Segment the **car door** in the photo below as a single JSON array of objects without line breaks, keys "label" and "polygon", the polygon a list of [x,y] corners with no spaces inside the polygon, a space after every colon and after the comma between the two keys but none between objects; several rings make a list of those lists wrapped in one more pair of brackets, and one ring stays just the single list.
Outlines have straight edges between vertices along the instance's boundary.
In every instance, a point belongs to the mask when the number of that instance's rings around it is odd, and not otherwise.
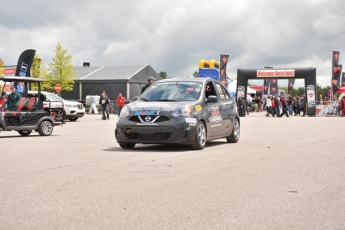
[{"label": "car door", "polygon": [[219,98],[219,94],[217,93],[216,86],[213,81],[211,81],[207,82],[206,87],[207,89],[207,86],[210,86],[210,92],[205,95],[206,96],[212,95],[217,97],[217,101],[215,102],[210,103],[206,103],[208,109],[207,124],[208,136],[213,138],[217,136],[221,136],[224,134],[223,127],[223,123],[222,119],[221,112],[223,108],[224,107]]},{"label": "car door", "polygon": [[236,106],[234,102],[231,98],[228,92],[223,85],[218,82],[214,82],[217,90],[217,92],[219,95],[220,101],[222,105],[221,104],[221,108],[222,124],[222,130],[223,134],[230,134],[232,130],[233,122],[232,122],[234,114],[234,107]]}]

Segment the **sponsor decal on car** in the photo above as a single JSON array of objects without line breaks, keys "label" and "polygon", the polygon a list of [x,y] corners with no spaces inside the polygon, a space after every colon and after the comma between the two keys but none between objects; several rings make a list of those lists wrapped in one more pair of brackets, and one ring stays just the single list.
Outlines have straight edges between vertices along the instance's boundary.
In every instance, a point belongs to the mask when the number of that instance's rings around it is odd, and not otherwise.
[{"label": "sponsor decal on car", "polygon": [[189,123],[189,126],[196,126],[196,124],[194,123]]},{"label": "sponsor decal on car", "polygon": [[197,119],[195,118],[185,118],[186,123],[191,123],[196,124],[197,123]]},{"label": "sponsor decal on car", "polygon": [[213,116],[209,118],[209,122],[217,122],[222,120],[221,116],[219,115],[215,116]]},{"label": "sponsor decal on car", "polygon": [[195,107],[196,111],[198,111],[202,110],[202,106],[200,105],[196,105]]},{"label": "sponsor decal on car", "polygon": [[215,124],[211,125],[211,128],[221,126],[221,123],[217,123],[219,124]]},{"label": "sponsor decal on car", "polygon": [[154,115],[155,111],[153,110],[138,110],[140,111],[135,111],[134,115]]},{"label": "sponsor decal on car", "polygon": [[159,124],[157,123],[148,122],[145,122],[141,123],[136,123],[136,125],[143,125],[156,126]]}]

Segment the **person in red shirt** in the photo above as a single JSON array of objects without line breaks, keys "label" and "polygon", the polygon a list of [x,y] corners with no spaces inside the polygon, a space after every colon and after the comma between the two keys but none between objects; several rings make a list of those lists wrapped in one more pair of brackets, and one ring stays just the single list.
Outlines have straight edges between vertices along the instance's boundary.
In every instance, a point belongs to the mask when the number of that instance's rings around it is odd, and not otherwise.
[{"label": "person in red shirt", "polygon": [[124,105],[126,100],[122,95],[120,92],[119,95],[116,100],[117,105],[118,109],[118,116],[120,116],[121,110],[122,109]]}]

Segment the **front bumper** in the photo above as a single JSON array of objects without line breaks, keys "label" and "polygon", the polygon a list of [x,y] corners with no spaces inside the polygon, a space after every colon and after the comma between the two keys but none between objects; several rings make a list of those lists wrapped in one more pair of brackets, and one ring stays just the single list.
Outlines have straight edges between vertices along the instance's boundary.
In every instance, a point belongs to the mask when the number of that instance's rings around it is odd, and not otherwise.
[{"label": "front bumper", "polygon": [[117,142],[128,143],[134,143],[157,144],[169,144],[171,143],[188,145],[193,143],[195,138],[196,127],[196,123],[186,123],[185,118],[175,118],[168,121],[161,122],[149,124],[147,123],[138,123],[130,121],[125,118],[120,118],[117,124],[115,131],[115,137]]}]

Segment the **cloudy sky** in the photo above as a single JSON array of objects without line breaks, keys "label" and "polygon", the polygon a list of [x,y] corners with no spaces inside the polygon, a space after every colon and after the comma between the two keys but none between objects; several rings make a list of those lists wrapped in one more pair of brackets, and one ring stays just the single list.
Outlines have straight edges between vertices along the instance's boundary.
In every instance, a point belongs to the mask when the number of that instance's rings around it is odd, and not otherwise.
[{"label": "cloudy sky", "polygon": [[90,62],[92,66],[111,66],[149,64],[158,72],[165,71],[170,77],[182,77],[191,76],[198,67],[199,60],[218,60],[221,53],[231,55],[226,69],[230,78],[236,78],[237,68],[262,68],[266,66],[272,66],[276,68],[317,67],[317,82],[323,86],[330,84],[332,55],[333,50],[340,51],[339,65],[345,60],[345,31],[345,0],[282,0],[278,1],[268,0],[252,1],[246,0],[237,1],[215,0],[202,1],[192,0],[128,0],[124,1],[114,0],[82,0],[62,0],[58,1],[36,0],[31,1],[19,0],[10,0],[1,2],[0,25],[0,58],[4,60],[6,65],[15,65],[21,52],[27,49],[35,49],[38,55],[44,60],[45,64],[49,63],[54,55],[54,51],[58,41],[73,57],[73,65],[81,67],[83,62]]}]

